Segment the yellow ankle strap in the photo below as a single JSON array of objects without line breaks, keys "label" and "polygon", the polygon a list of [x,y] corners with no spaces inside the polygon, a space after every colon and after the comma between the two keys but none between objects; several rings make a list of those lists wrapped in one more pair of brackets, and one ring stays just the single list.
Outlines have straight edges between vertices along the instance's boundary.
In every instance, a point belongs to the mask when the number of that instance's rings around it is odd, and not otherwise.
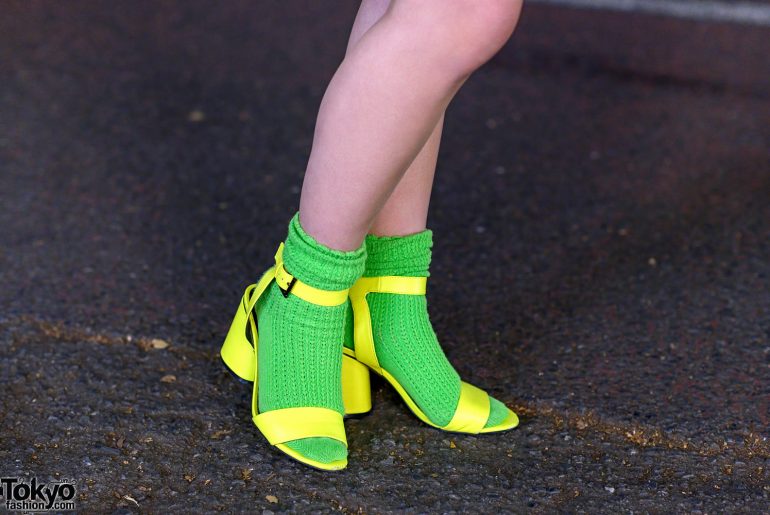
[{"label": "yellow ankle strap", "polygon": [[325,306],[336,306],[346,302],[349,289],[332,291],[328,290],[322,290],[311,286],[299,280],[288,272],[284,267],[282,255],[284,244],[282,241],[275,255],[274,277],[285,298],[289,296],[289,292],[306,301],[315,304]]},{"label": "yellow ankle strap", "polygon": [[412,295],[424,295],[426,291],[427,277],[393,276],[376,276],[374,277],[362,277],[355,282],[351,289],[351,296],[355,293],[359,295],[364,296],[369,293],[386,293]]}]

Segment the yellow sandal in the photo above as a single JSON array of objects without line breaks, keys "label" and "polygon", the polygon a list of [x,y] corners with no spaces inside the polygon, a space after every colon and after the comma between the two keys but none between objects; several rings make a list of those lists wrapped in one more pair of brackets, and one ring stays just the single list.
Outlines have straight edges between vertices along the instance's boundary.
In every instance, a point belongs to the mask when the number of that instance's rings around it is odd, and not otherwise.
[{"label": "yellow sandal", "polygon": [[[347,460],[325,463],[310,459],[291,449],[285,443],[294,440],[311,437],[329,437],[347,445],[342,415],[331,409],[320,407],[303,407],[272,410],[261,414],[258,410],[258,382],[256,377],[257,365],[258,325],[253,307],[274,279],[285,296],[293,294],[308,302],[326,306],[334,306],[347,302],[348,290],[330,291],[317,289],[300,281],[285,270],[282,257],[283,247],[281,243],[275,256],[275,264],[265,272],[258,282],[247,287],[220,352],[221,357],[227,368],[240,379],[253,382],[252,419],[257,427],[270,443],[298,461],[323,470],[337,470],[347,466]],[[371,394],[367,367],[351,358],[344,355],[342,369],[343,402],[346,416],[367,413],[371,408]]]},{"label": "yellow sandal", "polygon": [[347,348],[343,349],[345,355],[355,359],[386,379],[396,390],[414,414],[426,424],[446,431],[477,434],[503,431],[516,427],[519,422],[517,415],[511,409],[507,418],[497,425],[485,428],[490,410],[489,396],[485,391],[463,381],[457,408],[452,419],[443,427],[432,422],[395,378],[394,376],[380,366],[375,350],[369,306],[365,296],[370,293],[385,293],[411,295],[425,295],[427,277],[380,276],[378,277],[361,277],[350,289],[349,294],[353,310],[354,330],[354,351]]}]

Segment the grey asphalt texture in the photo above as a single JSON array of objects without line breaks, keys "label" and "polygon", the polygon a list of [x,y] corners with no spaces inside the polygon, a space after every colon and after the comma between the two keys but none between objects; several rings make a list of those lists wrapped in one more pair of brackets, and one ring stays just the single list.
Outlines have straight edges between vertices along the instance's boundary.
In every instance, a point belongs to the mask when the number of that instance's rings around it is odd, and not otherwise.
[{"label": "grey asphalt texture", "polygon": [[0,475],[77,480],[77,503],[83,513],[320,512],[760,513],[770,506],[770,33],[766,28],[527,5],[512,41],[464,87],[449,110],[430,218],[436,244],[428,295],[432,320],[448,355],[465,379],[483,387],[520,412],[521,427],[502,435],[448,435],[420,424],[387,386],[375,381],[375,411],[347,422],[351,466],[339,473],[322,473],[296,463],[268,446],[249,419],[250,388],[233,380],[219,363],[219,346],[244,288],[268,266],[296,208],[319,100],[343,50],[356,2],[179,2],[3,2],[0,20],[0,286]]}]

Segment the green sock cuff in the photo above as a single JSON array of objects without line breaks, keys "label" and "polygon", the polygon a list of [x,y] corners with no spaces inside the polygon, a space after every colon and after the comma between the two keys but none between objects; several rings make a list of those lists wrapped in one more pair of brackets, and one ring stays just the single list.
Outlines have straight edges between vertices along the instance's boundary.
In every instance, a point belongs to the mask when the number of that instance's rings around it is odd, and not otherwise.
[{"label": "green sock cuff", "polygon": [[289,224],[288,234],[284,244],[283,260],[287,271],[303,282],[313,287],[325,290],[341,290],[349,288],[363,273],[367,256],[365,244],[353,251],[341,251],[333,249],[320,243],[304,231],[300,223],[298,211],[292,218]]},{"label": "green sock cuff", "polygon": [[418,233],[402,236],[383,236],[367,235],[365,241],[367,252],[366,268],[363,275],[367,277],[388,275],[397,276],[419,276],[426,277],[430,275],[428,270],[431,260],[432,241],[432,230],[426,229]]}]

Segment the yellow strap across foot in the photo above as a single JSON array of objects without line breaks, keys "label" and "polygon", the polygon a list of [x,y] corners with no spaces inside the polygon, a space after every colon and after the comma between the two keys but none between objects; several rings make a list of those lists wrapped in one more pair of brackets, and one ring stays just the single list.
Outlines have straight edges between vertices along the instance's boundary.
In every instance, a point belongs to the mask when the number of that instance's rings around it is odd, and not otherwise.
[{"label": "yellow strap across foot", "polygon": [[317,407],[300,407],[274,410],[257,414],[253,418],[255,424],[267,439],[271,445],[279,444],[303,438],[316,437],[325,437],[337,440],[347,445],[342,415],[336,411],[327,408]]},{"label": "yellow strap across foot", "polygon": [[483,390],[466,382],[462,382],[460,395],[457,408],[453,417],[450,421],[443,429],[450,431],[469,433],[479,433],[484,427],[488,419],[490,411],[490,403],[488,394]]},{"label": "yellow strap across foot", "polygon": [[378,373],[382,373],[376,354],[372,331],[370,311],[366,298],[367,293],[385,293],[415,295],[424,295],[426,291],[427,277],[378,276],[380,277],[363,277],[356,281],[350,289],[349,294],[354,315],[354,341],[356,359],[370,367]]},{"label": "yellow strap across foot", "polygon": [[286,296],[290,293],[311,303],[323,306],[336,306],[346,302],[348,295],[348,290],[324,290],[313,287],[299,280],[288,272],[284,267],[282,255],[284,244],[281,243],[275,255],[276,262],[274,276],[277,283]]}]

